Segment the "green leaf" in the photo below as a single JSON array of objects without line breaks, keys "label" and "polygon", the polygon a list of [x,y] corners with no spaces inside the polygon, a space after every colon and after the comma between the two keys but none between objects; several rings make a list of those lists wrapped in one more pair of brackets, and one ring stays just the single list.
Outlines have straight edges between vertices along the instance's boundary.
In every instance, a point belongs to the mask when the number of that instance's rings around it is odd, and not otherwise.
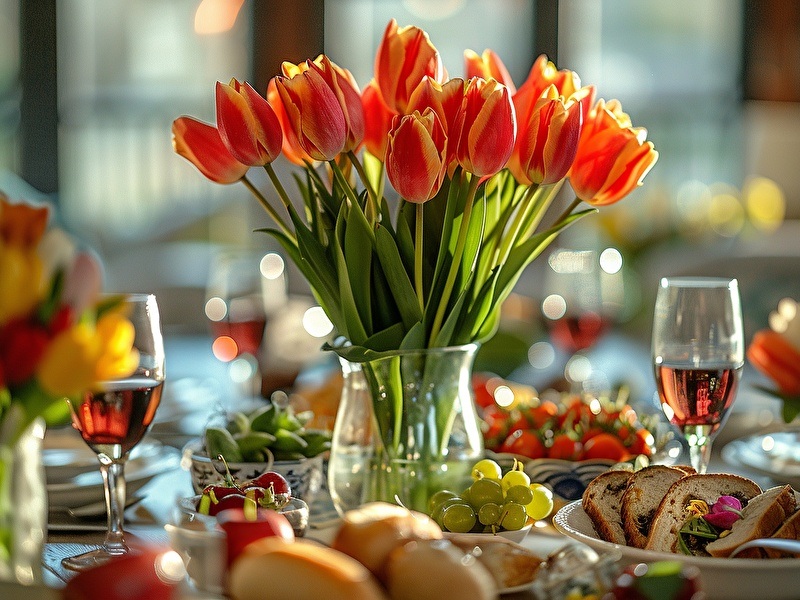
[{"label": "green leaf", "polygon": [[462,316],[462,311],[468,294],[466,288],[460,294],[445,320],[433,344],[436,347],[444,347],[452,345],[456,334],[457,328]]},{"label": "green leaf", "polygon": [[[406,217],[398,220],[395,241],[404,267],[407,273],[414,273],[414,251],[415,245],[411,225]],[[403,213],[409,210],[413,213],[413,208],[409,203],[404,203]]]},{"label": "green leaf", "polygon": [[476,196],[472,211],[468,225],[466,241],[464,248],[459,278],[465,287],[470,275],[474,272],[476,265],[475,263],[479,252],[484,231],[486,204],[485,194],[479,192]]},{"label": "green leaf", "polygon": [[397,323],[387,328],[372,335],[365,341],[364,345],[377,351],[388,351],[400,348],[404,338],[405,330],[401,323]]},{"label": "green leaf", "polygon": [[339,241],[344,232],[346,216],[346,205],[343,204],[338,217],[336,229],[337,233],[331,241],[330,248],[334,257],[339,284],[339,299],[342,310],[344,322],[346,329],[340,332],[355,344],[361,344],[368,336],[367,330],[362,322],[349,277],[348,266],[341,246]]},{"label": "green leaf", "polygon": [[400,312],[404,327],[408,329],[421,320],[422,316],[413,286],[404,267],[394,239],[382,225],[378,225],[375,231],[376,247],[380,263]]},{"label": "green leaf", "polygon": [[375,241],[371,228],[359,206],[353,206],[349,211],[344,234],[344,253],[350,285],[357,310],[367,335],[371,335],[373,323],[371,301],[372,290],[371,265]]}]

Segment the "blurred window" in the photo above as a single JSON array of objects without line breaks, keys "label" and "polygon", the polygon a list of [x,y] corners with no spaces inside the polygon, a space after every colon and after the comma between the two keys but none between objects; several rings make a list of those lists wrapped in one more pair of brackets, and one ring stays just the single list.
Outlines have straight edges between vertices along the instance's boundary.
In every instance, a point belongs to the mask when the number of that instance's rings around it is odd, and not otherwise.
[{"label": "blurred window", "polygon": [[16,135],[19,119],[19,70],[20,66],[19,49],[19,0],[0,0],[0,171],[15,171],[15,161]]}]

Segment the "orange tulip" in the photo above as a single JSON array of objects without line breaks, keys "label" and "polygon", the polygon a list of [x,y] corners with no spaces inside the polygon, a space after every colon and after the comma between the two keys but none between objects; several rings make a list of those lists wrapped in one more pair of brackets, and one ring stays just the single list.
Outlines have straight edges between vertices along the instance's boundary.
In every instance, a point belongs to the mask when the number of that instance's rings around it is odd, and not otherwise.
[{"label": "orange tulip", "polygon": [[319,72],[311,67],[290,77],[278,76],[274,79],[279,98],[286,115],[286,124],[293,134],[293,138],[284,130],[287,140],[298,144],[295,154],[305,153],[314,160],[325,161],[331,160],[344,150],[348,132],[344,113],[334,92]]},{"label": "orange tulip", "polygon": [[388,140],[388,136],[395,114],[384,104],[374,78],[363,91],[361,99],[364,111],[365,123],[364,143],[367,150],[376,157],[384,161]]},{"label": "orange tulip", "polygon": [[446,133],[435,111],[429,108],[421,114],[417,111],[409,115],[395,117],[392,129],[389,134],[386,158],[386,171],[389,181],[402,198],[412,203],[423,203],[436,195],[441,187],[446,171],[445,153],[446,149]]},{"label": "orange tulip", "polygon": [[216,113],[218,129],[223,142],[237,160],[249,166],[261,166],[273,162],[280,154],[282,143],[282,136],[280,124],[274,111],[265,98],[260,95],[247,83],[241,83],[235,79],[231,79],[230,84],[216,83]]},{"label": "orange tulip", "polygon": [[590,104],[591,88],[586,88],[567,99],[559,96],[556,87],[552,84],[532,106],[515,105],[519,128],[514,150],[508,164],[509,169],[519,183],[526,184],[552,184],[565,177],[575,157],[582,126],[583,104]]},{"label": "orange tulip", "polygon": [[175,120],[172,125],[173,147],[175,151],[197,167],[203,175],[212,181],[222,184],[229,184],[239,181],[247,172],[248,166],[238,161],[229,151],[222,140],[217,128],[190,117],[184,116]]},{"label": "orange tulip", "polygon": [[398,27],[396,20],[392,19],[385,30],[376,54],[375,65],[375,78],[382,98],[387,107],[397,113],[404,114],[408,113],[408,101],[416,86],[427,76],[440,83],[445,80],[446,74],[438,52],[431,42],[426,32],[414,26]]},{"label": "orange tulip", "polygon": [[769,329],[764,329],[755,333],[747,352],[747,356],[754,367],[774,381],[782,392],[789,395],[800,395],[800,350],[793,345],[781,334]]},{"label": "orange tulip", "polygon": [[493,79],[472,78],[467,84],[462,105],[453,132],[449,133],[451,142],[457,140],[456,157],[460,165],[466,170],[480,177],[493,175],[505,166],[513,150],[516,133],[516,124],[514,110],[508,88]]},{"label": "orange tulip", "polygon": [[358,86],[350,71],[335,64],[326,55],[321,55],[308,65],[315,69],[324,79],[336,96],[344,116],[347,130],[347,140],[345,144],[344,151],[356,150],[360,145],[364,137],[365,127],[365,117]]},{"label": "orange tulip", "polygon": [[510,75],[499,56],[490,49],[485,49],[481,56],[468,48],[464,53],[466,78],[479,77],[486,79],[493,78],[506,86],[512,96],[516,93],[516,88]]},{"label": "orange tulip", "polygon": [[266,96],[269,103],[272,107],[279,121],[283,135],[282,154],[291,162],[296,165],[301,166],[315,161],[302,148],[293,130],[277,89],[274,77],[269,81]]},{"label": "orange tulip", "polygon": [[534,104],[550,85],[554,85],[561,96],[569,97],[580,88],[580,79],[575,72],[567,70],[558,70],[554,64],[544,55],[540,55],[534,63],[525,82],[517,91],[516,95],[530,95]]},{"label": "orange tulip", "polygon": [[630,118],[622,111],[619,103],[613,100],[607,103],[600,99],[590,112],[582,132],[574,162],[569,173],[570,181],[577,197],[594,206],[602,206],[615,203],[641,184],[645,176],[657,161],[658,154],[651,142],[646,142],[646,129],[630,127]]}]

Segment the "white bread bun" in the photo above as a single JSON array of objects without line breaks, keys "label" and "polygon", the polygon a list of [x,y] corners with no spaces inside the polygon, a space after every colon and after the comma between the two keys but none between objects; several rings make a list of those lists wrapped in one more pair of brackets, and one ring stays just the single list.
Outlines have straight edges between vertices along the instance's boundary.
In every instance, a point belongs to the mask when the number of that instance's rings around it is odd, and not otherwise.
[{"label": "white bread bun", "polygon": [[317,600],[321,598],[328,600],[387,600],[384,591],[368,570],[359,562],[344,554],[326,547],[300,539],[290,542],[278,537],[267,537],[254,542],[234,561],[228,576],[228,593],[233,600],[262,600],[266,598],[285,598],[295,600]]},{"label": "white bread bun", "polygon": [[409,542],[393,550],[386,565],[387,587],[392,600],[491,600],[497,598],[496,584],[488,570],[472,556],[466,554],[447,540],[424,540]]},{"label": "white bread bun", "polygon": [[534,552],[508,539],[498,535],[476,534],[451,534],[445,537],[465,552],[475,556],[488,570],[496,582],[498,589],[504,589],[532,583],[545,560]]},{"label": "white bread bun", "polygon": [[345,513],[340,528],[332,542],[331,547],[358,560],[380,579],[384,581],[384,565],[392,551],[410,541],[419,540],[442,539],[442,529],[427,515],[392,504],[380,502],[373,502]]},{"label": "white bread bun", "polygon": [[[741,544],[754,539],[772,536],[795,510],[796,504],[794,491],[790,485],[771,488],[754,498],[743,508],[741,518],[734,522],[729,534],[710,543],[706,546],[706,550],[712,557],[727,557]],[[761,549],[754,548],[743,551],[736,556],[742,558],[761,558]]]},{"label": "white bread bun", "polygon": [[761,493],[761,489],[754,481],[735,475],[714,473],[688,475],[679,479],[671,486],[661,502],[651,525],[649,537],[645,549],[649,550],[672,553],[677,552],[679,531],[686,519],[685,510],[691,500],[704,500],[710,507],[723,495],[734,496],[745,505]]}]

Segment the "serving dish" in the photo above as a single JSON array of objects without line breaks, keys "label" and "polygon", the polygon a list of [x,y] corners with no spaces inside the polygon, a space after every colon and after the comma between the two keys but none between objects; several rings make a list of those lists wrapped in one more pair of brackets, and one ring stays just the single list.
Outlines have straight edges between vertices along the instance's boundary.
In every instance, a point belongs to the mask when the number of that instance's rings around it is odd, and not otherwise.
[{"label": "serving dish", "polygon": [[532,528],[532,524],[530,523],[518,530],[505,530],[499,531],[495,534],[489,533],[467,533],[463,534],[446,531],[442,533],[446,539],[458,539],[459,537],[466,536],[472,537],[477,536],[484,536],[491,537],[493,534],[499,536],[518,544],[522,543]]},{"label": "serving dish", "polygon": [[700,570],[707,600],[796,600],[800,586],[800,559],[735,559],[688,556],[677,554],[649,551],[610,543],[599,539],[589,518],[578,500],[566,505],[558,511],[553,519],[553,524],[559,532],[594,549],[599,553],[619,552],[621,565],[642,562],[652,562],[662,560],[675,560],[697,566]]}]

